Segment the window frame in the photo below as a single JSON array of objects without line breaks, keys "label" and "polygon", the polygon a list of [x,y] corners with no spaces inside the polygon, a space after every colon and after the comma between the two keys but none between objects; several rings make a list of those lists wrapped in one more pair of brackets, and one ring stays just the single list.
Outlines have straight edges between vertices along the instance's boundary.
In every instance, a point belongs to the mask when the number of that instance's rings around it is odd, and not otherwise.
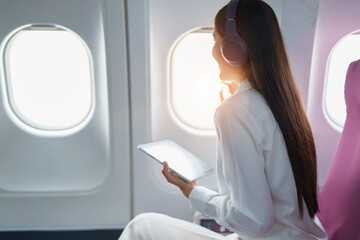
[{"label": "window frame", "polygon": [[213,33],[214,29],[213,27],[200,27],[194,28],[189,30],[184,33],[178,38],[176,40],[172,45],[169,51],[167,62],[167,97],[168,101],[167,102],[168,110],[171,116],[175,123],[183,129],[190,133],[195,135],[208,136],[216,136],[216,129],[199,129],[194,127],[190,125],[185,121],[183,119],[175,110],[172,96],[173,88],[172,71],[173,73],[172,61],[175,50],[179,43],[190,34],[195,33]]},{"label": "window frame", "polygon": [[[9,118],[21,129],[31,134],[49,137],[61,137],[73,134],[84,128],[90,121],[94,113],[96,103],[94,70],[93,57],[89,48],[85,41],[75,32],[63,26],[55,24],[28,24],[19,27],[10,32],[2,41],[0,52],[2,56],[0,58],[0,66],[2,70],[1,78],[1,84],[3,99],[3,104]],[[76,124],[66,128],[56,129],[46,129],[28,119],[22,115],[20,110],[17,109],[15,102],[13,98],[12,87],[9,65],[7,62],[8,54],[8,47],[12,42],[17,33],[26,30],[61,31],[69,32],[75,36],[82,44],[89,58],[90,82],[90,89],[91,95],[90,104],[90,108],[86,115]]]},{"label": "window frame", "polygon": [[[325,118],[329,125],[333,128],[338,132],[340,133],[344,130],[343,129],[344,126],[335,119],[334,118],[327,106],[327,102],[326,101],[328,93],[329,94],[327,90],[328,90],[330,65],[331,60],[335,51],[343,41],[347,38],[352,35],[360,35],[360,29],[359,29],[349,33],[344,36],[339,40],[338,40],[332,48],[329,55],[328,55],[325,72],[325,76],[323,89],[322,106],[322,111]],[[346,75],[345,73],[344,85],[345,85],[346,79]],[[346,107],[346,102],[345,104],[345,109]],[[345,120],[346,122],[346,118],[345,116]]]}]

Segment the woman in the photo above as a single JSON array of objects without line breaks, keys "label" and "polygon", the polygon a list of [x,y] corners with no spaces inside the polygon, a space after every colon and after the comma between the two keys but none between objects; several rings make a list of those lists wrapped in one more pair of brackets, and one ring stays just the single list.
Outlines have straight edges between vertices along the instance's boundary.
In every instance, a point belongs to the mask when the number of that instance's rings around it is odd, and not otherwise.
[{"label": "woman", "polygon": [[221,225],[235,232],[231,236],[224,237],[194,224],[159,214],[144,214],[137,217],[126,227],[120,239],[266,239],[280,240],[291,239],[328,239],[320,223],[316,224],[314,218],[318,208],[316,191],[317,183],[316,156],[314,142],[310,126],[296,85],[291,72],[278,22],[272,9],[262,0],[242,0],[235,4],[236,31],[243,39],[247,47],[247,53],[241,66],[232,66],[224,59],[221,44],[226,32],[226,22],[234,19],[226,19],[227,6],[234,6],[234,0],[219,11],[215,19],[213,56],[219,65],[221,80],[231,80],[239,85],[233,95],[223,101],[216,110],[214,118],[217,134],[217,174],[220,193],[198,186],[196,182],[187,183],[170,171],[168,164],[164,162],[163,174],[169,182],[176,185],[190,201],[192,209],[211,216]]}]

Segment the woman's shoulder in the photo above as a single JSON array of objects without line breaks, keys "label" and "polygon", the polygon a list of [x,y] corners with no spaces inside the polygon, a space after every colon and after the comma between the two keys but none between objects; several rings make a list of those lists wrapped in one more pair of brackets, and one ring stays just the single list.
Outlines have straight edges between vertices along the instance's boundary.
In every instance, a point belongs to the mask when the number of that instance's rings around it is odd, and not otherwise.
[{"label": "woman's shoulder", "polygon": [[229,117],[234,116],[240,117],[242,119],[246,118],[250,118],[251,120],[255,120],[265,114],[270,114],[271,111],[264,98],[261,93],[260,93],[254,89],[248,89],[248,90],[240,92],[229,97],[222,102],[216,109],[215,113],[215,117],[225,115]]},{"label": "woman's shoulder", "polygon": [[253,89],[248,89],[250,90],[243,91],[229,97],[222,102],[217,108],[214,117],[214,121],[216,128],[221,128],[227,126],[236,129],[236,127],[241,127],[247,129],[247,132],[255,138],[258,141],[263,144],[269,140],[276,130],[277,126],[277,123],[272,112],[266,102],[264,98],[260,93]]},{"label": "woman's shoulder", "polygon": [[[246,132],[249,135],[260,152],[264,149],[264,147],[272,136],[273,136],[276,129],[276,122],[270,109],[261,94],[252,90],[247,90],[234,95],[223,101],[217,108],[214,117],[214,121],[217,133],[221,135],[222,131],[232,132],[233,136],[237,136],[238,132]],[[242,131],[238,130],[242,128]]]}]

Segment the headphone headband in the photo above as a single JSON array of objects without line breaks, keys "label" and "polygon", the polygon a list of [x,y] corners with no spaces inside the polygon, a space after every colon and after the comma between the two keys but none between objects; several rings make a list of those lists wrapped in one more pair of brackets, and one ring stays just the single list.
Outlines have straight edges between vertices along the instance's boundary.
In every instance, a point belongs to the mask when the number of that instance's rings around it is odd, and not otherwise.
[{"label": "headphone headband", "polygon": [[236,17],[237,9],[239,1],[240,0],[233,0],[229,2],[227,9],[226,17],[226,21],[230,20],[231,19],[235,19]]},{"label": "headphone headband", "polygon": [[238,6],[240,0],[231,0],[228,4],[226,14],[226,31],[221,46],[221,52],[223,57],[227,63],[233,66],[241,66],[245,64],[247,60],[247,47],[245,42],[237,32],[236,27],[236,17]]}]

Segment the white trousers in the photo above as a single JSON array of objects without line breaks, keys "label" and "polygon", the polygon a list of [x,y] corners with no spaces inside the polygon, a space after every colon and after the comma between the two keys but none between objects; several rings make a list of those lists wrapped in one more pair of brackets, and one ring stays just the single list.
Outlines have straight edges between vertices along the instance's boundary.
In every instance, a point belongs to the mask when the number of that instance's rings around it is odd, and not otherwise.
[{"label": "white trousers", "polygon": [[166,215],[155,213],[144,213],[135,217],[126,227],[120,236],[119,240],[207,240],[211,239],[215,240],[237,240],[237,234],[232,234],[226,236],[226,237],[201,226],[190,222],[170,217]]}]

